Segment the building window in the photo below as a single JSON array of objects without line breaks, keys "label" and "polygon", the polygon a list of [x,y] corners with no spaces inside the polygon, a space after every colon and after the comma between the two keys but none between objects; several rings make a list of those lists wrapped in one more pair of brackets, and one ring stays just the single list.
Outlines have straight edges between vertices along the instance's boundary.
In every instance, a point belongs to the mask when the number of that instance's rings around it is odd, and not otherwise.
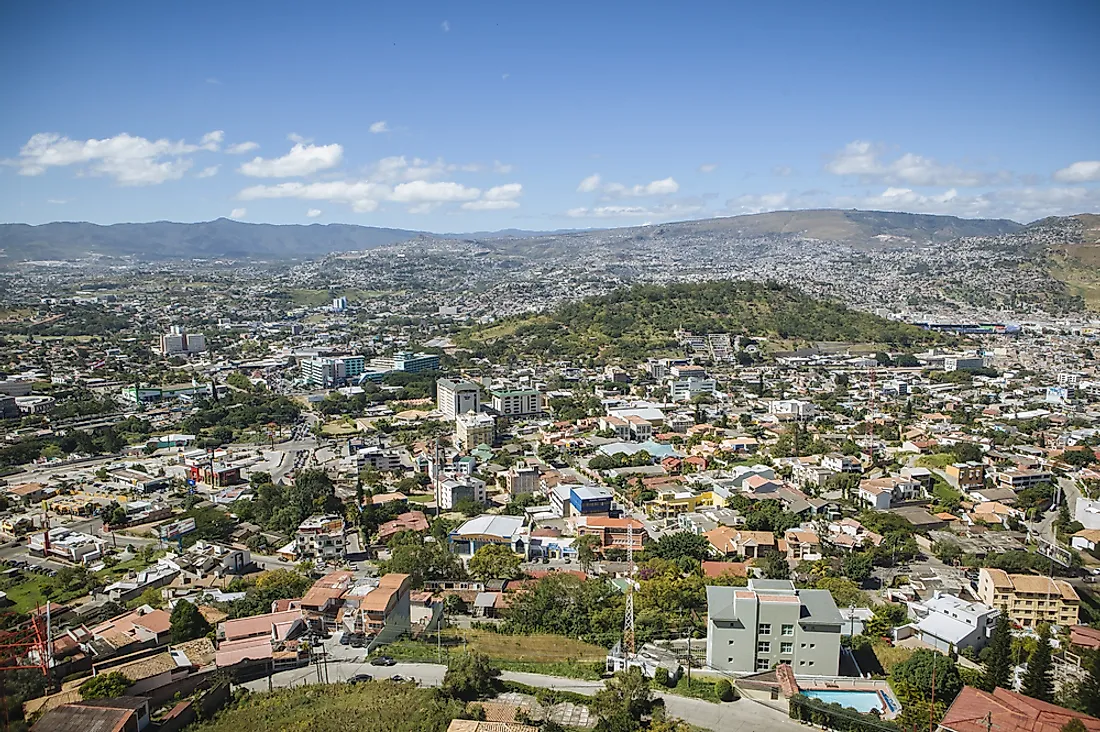
[{"label": "building window", "polygon": [[761,671],[768,670],[770,666],[768,659],[757,659],[756,664],[756,670]]},{"label": "building window", "polygon": [[810,649],[814,649],[816,646],[816,644],[814,643],[810,643],[809,646]]},{"label": "building window", "polygon": [[781,644],[781,648],[780,653],[786,655],[793,654],[793,643],[786,642]]},{"label": "building window", "polygon": [[812,666],[815,664],[814,660],[809,660],[809,665]]},{"label": "building window", "polygon": [[758,653],[761,653],[765,654],[770,653],[770,641],[758,641]]},{"label": "building window", "polygon": [[735,645],[734,644],[734,639],[729,639],[728,641],[728,645],[731,646]]},{"label": "building window", "polygon": [[733,664],[734,660],[734,658],[732,657],[728,657],[727,661],[729,664]]},{"label": "building window", "polygon": [[793,624],[782,624],[782,636],[794,636],[794,628]]},{"label": "building window", "polygon": [[771,635],[771,624],[767,623],[759,623],[758,635]]}]

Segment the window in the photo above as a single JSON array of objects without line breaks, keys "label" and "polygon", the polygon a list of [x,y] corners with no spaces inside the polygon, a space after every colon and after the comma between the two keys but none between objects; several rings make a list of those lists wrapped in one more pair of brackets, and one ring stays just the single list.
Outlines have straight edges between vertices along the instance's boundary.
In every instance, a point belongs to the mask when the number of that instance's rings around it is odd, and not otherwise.
[{"label": "window", "polygon": [[793,624],[782,624],[782,636],[794,636],[794,628]]},{"label": "window", "polygon": [[809,646],[810,649],[814,649],[816,646],[816,644],[814,643],[810,643]]},{"label": "window", "polygon": [[730,665],[731,664],[734,662],[734,658],[732,657],[728,657],[727,661]]},{"label": "window", "polygon": [[812,666],[816,663],[812,660],[811,660],[808,662],[810,666]]},{"label": "window", "polygon": [[768,659],[757,659],[755,667],[757,671],[761,671],[768,670],[770,666]]},{"label": "window", "polygon": [[758,641],[758,653],[770,653],[770,641]]},{"label": "window", "polygon": [[767,623],[759,623],[758,634],[761,635],[771,635],[771,624]]},{"label": "window", "polygon": [[728,641],[728,645],[731,646],[735,645],[734,644],[734,639],[729,639]]},{"label": "window", "polygon": [[786,655],[793,654],[793,643],[785,642],[781,644],[781,648],[780,653]]}]

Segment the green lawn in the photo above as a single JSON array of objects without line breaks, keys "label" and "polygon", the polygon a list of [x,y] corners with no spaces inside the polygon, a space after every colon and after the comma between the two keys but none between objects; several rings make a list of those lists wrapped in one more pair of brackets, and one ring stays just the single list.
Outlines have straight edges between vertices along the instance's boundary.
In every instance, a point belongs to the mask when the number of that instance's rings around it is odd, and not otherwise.
[{"label": "green lawn", "polygon": [[[466,650],[478,650],[491,658],[494,665],[504,670],[535,673],[591,680],[600,679],[604,667],[605,649],[569,638],[551,635],[514,636],[470,629],[466,630],[446,629],[442,638],[442,661],[446,662],[452,653],[462,653]],[[401,640],[386,647],[378,652],[402,660],[434,662],[440,659],[439,649],[431,636],[424,641]]]},{"label": "green lawn", "polygon": [[958,462],[953,453],[936,453],[938,454],[924,455],[917,459],[916,464],[917,466],[931,469],[936,468],[942,469],[951,464]]}]

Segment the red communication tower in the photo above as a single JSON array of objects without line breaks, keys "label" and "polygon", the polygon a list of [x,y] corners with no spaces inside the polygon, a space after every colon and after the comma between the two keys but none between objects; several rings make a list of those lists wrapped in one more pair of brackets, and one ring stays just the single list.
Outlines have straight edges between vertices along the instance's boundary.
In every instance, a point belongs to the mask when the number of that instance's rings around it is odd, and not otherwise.
[{"label": "red communication tower", "polygon": [[29,669],[37,669],[48,676],[50,659],[47,621],[45,617],[45,611],[37,610],[30,621],[12,630],[0,632],[0,670]]}]

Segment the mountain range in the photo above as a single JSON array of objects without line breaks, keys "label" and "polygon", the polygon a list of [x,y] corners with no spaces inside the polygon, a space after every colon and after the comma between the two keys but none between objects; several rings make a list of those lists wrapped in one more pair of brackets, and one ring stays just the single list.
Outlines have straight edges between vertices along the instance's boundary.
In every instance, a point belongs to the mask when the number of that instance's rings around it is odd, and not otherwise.
[{"label": "mountain range", "polygon": [[[433,234],[428,232],[343,224],[278,225],[248,223],[223,218],[208,222],[192,223],[159,222],[104,225],[75,222],[57,222],[40,225],[0,224],[0,261],[9,264],[35,260],[72,260],[96,256],[148,261],[201,258],[257,259],[272,260],[307,259],[340,252],[367,250],[419,238],[480,240],[513,239],[522,251],[524,239],[543,239],[580,233],[575,231],[536,232],[517,230],[463,234]],[[970,236],[992,236],[1017,232],[1025,226],[1005,219],[965,219],[949,216],[887,212],[825,209],[765,213],[617,229],[645,238],[706,233],[738,239],[769,236],[796,236],[855,245],[880,246],[920,244]]]}]

